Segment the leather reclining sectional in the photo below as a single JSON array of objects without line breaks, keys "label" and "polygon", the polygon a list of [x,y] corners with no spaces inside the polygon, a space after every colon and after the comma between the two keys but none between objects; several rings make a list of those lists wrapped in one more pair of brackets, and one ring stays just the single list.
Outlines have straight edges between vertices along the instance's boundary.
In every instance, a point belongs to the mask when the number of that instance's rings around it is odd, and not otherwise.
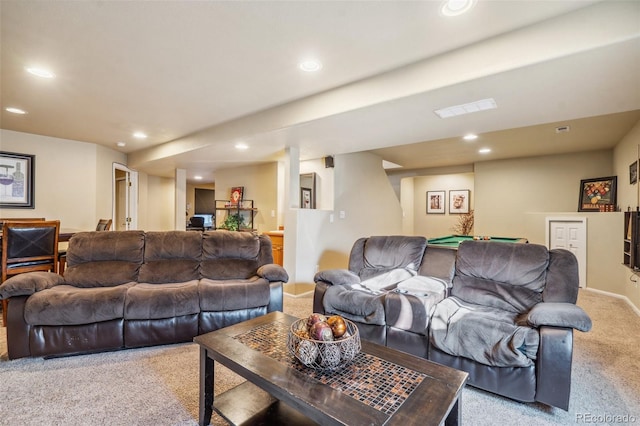
[{"label": "leather reclining sectional", "polygon": [[427,245],[425,237],[380,236],[358,239],[351,250],[348,269],[320,271],[315,277],[314,312],[341,315],[357,323],[362,338],[468,372],[470,385],[523,402],[536,401],[567,410],[570,398],[573,330],[588,331],[591,327],[591,319],[576,303],[579,285],[577,260],[570,251],[559,249],[550,250],[538,244],[516,244],[487,241],[467,241],[460,244],[458,250]]},{"label": "leather reclining sectional", "polygon": [[114,231],[78,233],[71,238],[67,252],[67,268],[63,276],[48,272],[31,272],[12,277],[0,285],[0,298],[9,300],[7,331],[8,354],[10,359],[32,356],[49,357],[191,341],[195,336],[274,311],[281,311],[283,306],[283,283],[289,279],[283,267],[273,264],[271,242],[268,237],[246,232],[215,231],[207,232],[168,231],[164,232]]}]

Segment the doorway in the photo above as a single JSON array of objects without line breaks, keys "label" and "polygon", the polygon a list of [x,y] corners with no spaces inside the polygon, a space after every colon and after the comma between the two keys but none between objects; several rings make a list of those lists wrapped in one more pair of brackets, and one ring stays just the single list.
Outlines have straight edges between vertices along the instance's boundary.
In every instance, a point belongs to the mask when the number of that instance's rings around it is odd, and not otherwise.
[{"label": "doorway", "polygon": [[586,217],[546,217],[546,244],[549,249],[560,248],[571,251],[576,257],[578,261],[579,273],[579,283],[580,287],[587,287],[587,234]]},{"label": "doorway", "polygon": [[114,226],[114,230],[118,231],[123,230],[132,230],[137,229],[138,217],[137,219],[138,201],[138,172],[118,163],[113,163],[113,183],[112,218]]}]

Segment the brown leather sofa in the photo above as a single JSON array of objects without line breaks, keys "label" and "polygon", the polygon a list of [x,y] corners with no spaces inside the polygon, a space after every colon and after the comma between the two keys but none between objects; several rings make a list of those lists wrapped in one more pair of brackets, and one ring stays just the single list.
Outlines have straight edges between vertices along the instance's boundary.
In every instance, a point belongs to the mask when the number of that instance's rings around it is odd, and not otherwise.
[{"label": "brown leather sofa", "polygon": [[557,249],[551,250],[536,244],[516,244],[487,241],[466,241],[456,250],[428,245],[424,237],[385,236],[359,239],[353,246],[349,260],[349,269],[321,271],[315,277],[314,311],[326,314],[338,314],[357,322],[362,338],[468,372],[470,385],[523,402],[539,402],[567,410],[570,396],[573,330],[588,331],[591,327],[591,321],[587,314],[575,304],[578,292],[578,270],[576,257],[569,251]]},{"label": "brown leather sofa", "polygon": [[18,275],[0,284],[0,298],[9,300],[7,330],[8,355],[10,359],[32,356],[49,357],[191,341],[197,335],[282,309],[283,299],[282,284],[288,280],[287,272],[280,266],[273,264],[271,242],[267,237],[245,232],[216,231],[204,232],[170,231],[162,232],[115,231],[78,233],[71,238],[67,252],[67,268],[63,276],[47,272],[35,272]]}]

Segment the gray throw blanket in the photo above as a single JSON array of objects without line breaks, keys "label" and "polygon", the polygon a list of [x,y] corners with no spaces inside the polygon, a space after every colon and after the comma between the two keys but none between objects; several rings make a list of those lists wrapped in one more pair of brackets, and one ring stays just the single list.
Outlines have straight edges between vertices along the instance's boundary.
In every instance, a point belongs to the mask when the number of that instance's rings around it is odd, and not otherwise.
[{"label": "gray throw blanket", "polygon": [[536,329],[525,326],[516,325],[517,314],[509,311],[468,303],[454,297],[448,297],[436,306],[431,322],[431,343],[439,349],[452,355],[465,357],[486,365],[502,367],[529,367],[536,358],[539,342],[539,335]]}]

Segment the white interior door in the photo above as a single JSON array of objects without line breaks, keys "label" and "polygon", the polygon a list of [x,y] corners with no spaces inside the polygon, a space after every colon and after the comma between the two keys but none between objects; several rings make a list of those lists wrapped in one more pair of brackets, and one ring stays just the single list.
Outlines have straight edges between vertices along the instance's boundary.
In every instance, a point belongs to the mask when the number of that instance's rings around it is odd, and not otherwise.
[{"label": "white interior door", "polygon": [[579,282],[581,287],[586,287],[587,253],[586,224],[586,218],[547,218],[547,245],[549,249],[560,248],[571,251],[576,257],[578,261],[579,271]]},{"label": "white interior door", "polygon": [[127,230],[127,216],[127,206],[128,202],[127,201],[126,181],[123,177],[122,179],[116,179],[116,211],[114,223],[115,225],[115,230]]},{"label": "white interior door", "polygon": [[137,229],[138,180],[138,176],[136,171],[132,170],[121,164],[114,163],[113,172],[113,211],[112,218],[115,225],[115,230],[126,230]]}]

